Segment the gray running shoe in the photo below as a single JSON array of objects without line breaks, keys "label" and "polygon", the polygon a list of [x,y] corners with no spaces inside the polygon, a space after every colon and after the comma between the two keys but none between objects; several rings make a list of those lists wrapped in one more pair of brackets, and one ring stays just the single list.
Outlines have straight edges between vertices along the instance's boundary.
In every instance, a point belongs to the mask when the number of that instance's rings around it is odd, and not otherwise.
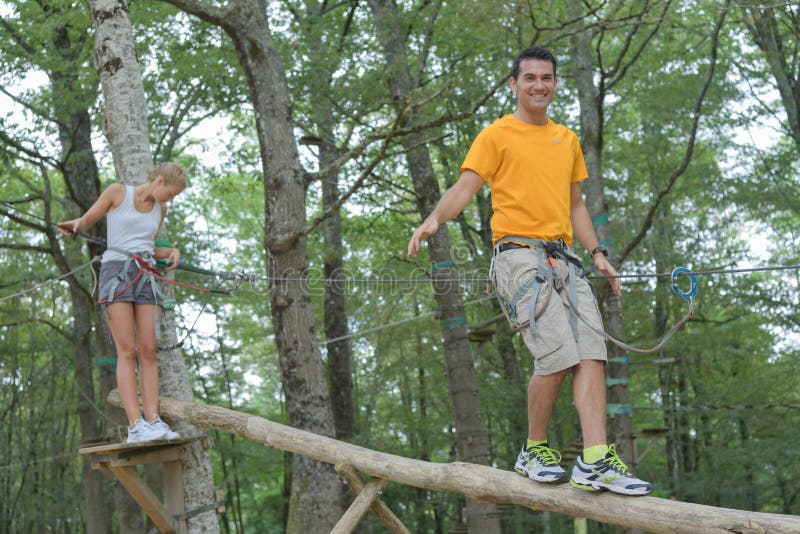
[{"label": "gray running shoe", "polygon": [[653,491],[653,485],[637,478],[630,472],[624,462],[619,458],[614,445],[610,445],[609,450],[605,457],[596,463],[589,464],[584,462],[582,456],[577,457],[570,479],[570,485],[576,488],[591,491],[601,491],[608,490],[615,493],[627,495],[646,495]]},{"label": "gray running shoe", "polygon": [[547,442],[530,448],[523,446],[515,465],[515,471],[521,475],[526,476],[538,482],[551,483],[562,483],[567,481],[569,477],[565,470],[559,464],[561,457],[560,452],[549,447]]}]

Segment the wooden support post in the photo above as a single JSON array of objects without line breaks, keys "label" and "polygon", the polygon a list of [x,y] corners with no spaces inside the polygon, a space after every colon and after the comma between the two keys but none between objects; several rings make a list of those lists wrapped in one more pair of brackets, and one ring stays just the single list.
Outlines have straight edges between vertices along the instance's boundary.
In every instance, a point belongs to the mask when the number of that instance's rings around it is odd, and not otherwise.
[{"label": "wooden support post", "polygon": [[[180,461],[173,461],[171,462],[165,462],[163,467],[164,481],[164,491],[167,510],[171,518],[181,517],[185,513],[184,488],[182,474],[182,465]],[[179,534],[187,534],[187,524],[186,519],[181,518],[176,521],[176,532]]]},{"label": "wooden support post", "polygon": [[[370,509],[380,521],[393,534],[410,534],[410,532],[388,506],[380,500],[375,500],[371,505]],[[344,463],[338,463],[335,467],[336,472],[345,479],[356,494],[360,494],[365,486],[365,484],[356,471],[350,464]]]},{"label": "wooden support post", "polygon": [[348,509],[331,531],[331,534],[350,534],[355,528],[388,482],[386,479],[374,478],[367,482],[364,486]]}]

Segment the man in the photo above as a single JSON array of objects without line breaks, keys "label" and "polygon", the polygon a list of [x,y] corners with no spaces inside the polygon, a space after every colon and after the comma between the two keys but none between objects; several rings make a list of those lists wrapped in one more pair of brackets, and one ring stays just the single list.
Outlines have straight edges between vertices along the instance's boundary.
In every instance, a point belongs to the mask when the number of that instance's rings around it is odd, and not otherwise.
[{"label": "man", "polygon": [[[514,61],[509,83],[518,100],[517,110],[486,127],[476,138],[462,166],[460,179],[444,194],[434,210],[414,232],[408,246],[408,255],[417,255],[422,240],[437,232],[439,225],[461,213],[485,181],[490,185],[494,213],[491,222],[495,250],[491,270],[495,288],[515,328],[521,328],[525,343],[534,356],[534,373],[528,385],[528,437],[514,468],[520,474],[545,483],[569,482],[574,487],[591,491],[607,490],[628,495],[642,495],[652,492],[652,485],[633,476],[618,456],[613,445],[607,446],[605,422],[606,412],[604,369],[607,359],[600,315],[592,292],[570,247],[573,236],[588,250],[598,271],[612,277],[617,274],[598,241],[582,198],[579,182],[588,177],[579,141],[573,132],[549,119],[547,109],[557,89],[556,60],[550,52],[537,46],[522,51]],[[561,384],[569,371],[573,376],[574,401],[582,428],[584,448],[569,476],[559,465],[561,454],[547,445],[546,430]],[[615,295],[621,296],[619,278],[608,280]]]}]

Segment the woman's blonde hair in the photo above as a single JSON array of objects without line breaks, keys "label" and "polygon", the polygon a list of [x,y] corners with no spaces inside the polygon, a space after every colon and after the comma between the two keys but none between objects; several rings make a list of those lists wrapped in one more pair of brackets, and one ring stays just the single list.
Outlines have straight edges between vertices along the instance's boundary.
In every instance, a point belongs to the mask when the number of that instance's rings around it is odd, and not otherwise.
[{"label": "woman's blonde hair", "polygon": [[167,185],[179,185],[186,189],[188,183],[188,179],[185,172],[178,164],[171,162],[165,162],[157,165],[151,170],[147,177],[147,182],[152,182],[160,176],[163,176]]}]

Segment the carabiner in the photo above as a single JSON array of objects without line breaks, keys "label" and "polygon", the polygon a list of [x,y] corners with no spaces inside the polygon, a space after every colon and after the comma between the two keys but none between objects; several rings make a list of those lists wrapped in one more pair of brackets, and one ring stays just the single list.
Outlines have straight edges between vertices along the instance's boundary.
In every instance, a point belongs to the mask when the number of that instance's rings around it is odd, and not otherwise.
[{"label": "carabiner", "polygon": [[[693,303],[693,299],[696,295],[697,285],[697,280],[695,275],[686,267],[676,267],[671,274],[671,278],[672,282],[671,287],[676,294],[691,304]],[[682,291],[678,286],[678,279],[680,275],[688,276],[690,283],[690,288],[689,292]]]}]

